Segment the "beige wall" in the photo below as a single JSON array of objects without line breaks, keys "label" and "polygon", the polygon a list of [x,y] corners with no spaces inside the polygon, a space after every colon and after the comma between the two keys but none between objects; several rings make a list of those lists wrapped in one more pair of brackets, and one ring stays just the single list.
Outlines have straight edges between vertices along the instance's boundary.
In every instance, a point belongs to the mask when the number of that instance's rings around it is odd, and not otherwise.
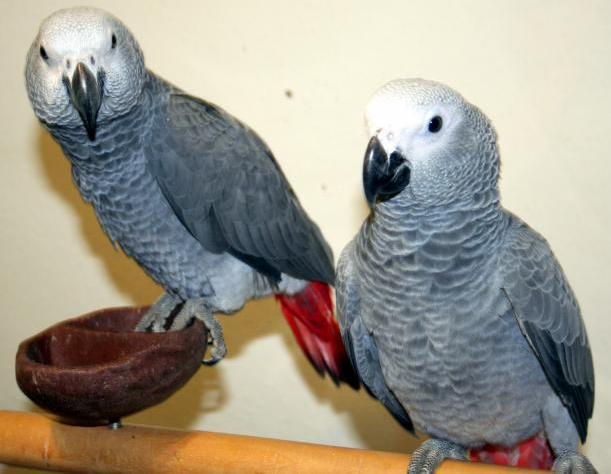
[{"label": "beige wall", "polygon": [[[112,0],[89,2],[110,10],[129,25],[144,50],[150,68],[194,94],[216,102],[251,125],[267,140],[308,211],[321,227],[337,255],[358,228],[366,212],[360,182],[361,163],[366,141],[363,125],[363,108],[372,90],[391,78],[419,76],[439,80],[456,88],[490,115],[499,133],[503,159],[502,188],[504,203],[545,235],[552,244],[581,303],[594,354],[597,380],[596,406],[586,450],[601,472],[611,472],[611,455],[607,445],[611,434],[611,363],[608,338],[611,333],[610,171],[611,129],[611,3],[603,1],[426,2],[394,1],[163,1],[131,2]],[[98,226],[91,209],[82,203],[71,182],[68,165],[58,148],[39,127],[29,107],[23,84],[24,57],[41,19],[59,7],[71,5],[65,1],[0,1],[1,86],[0,91],[0,384],[0,408],[33,410],[14,382],[13,359],[17,344],[24,338],[62,319],[105,306],[151,302],[160,292],[133,262],[112,248]],[[184,389],[165,404],[132,417],[128,421],[393,450],[410,450],[415,444],[368,395],[335,388],[328,380],[320,380],[302,358],[273,300],[254,303],[232,318],[223,318],[230,354],[220,366],[202,369]]]}]

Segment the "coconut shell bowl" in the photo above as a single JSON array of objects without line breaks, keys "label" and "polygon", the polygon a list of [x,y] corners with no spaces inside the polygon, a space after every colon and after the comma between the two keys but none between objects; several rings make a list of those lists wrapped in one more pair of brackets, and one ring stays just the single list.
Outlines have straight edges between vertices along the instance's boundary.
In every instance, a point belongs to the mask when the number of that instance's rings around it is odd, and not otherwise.
[{"label": "coconut shell bowl", "polygon": [[21,343],[16,358],[16,376],[19,387],[33,402],[44,409],[72,422],[83,424],[117,424],[122,417],[162,402],[186,383],[197,370],[206,351],[207,334],[204,326],[199,320],[179,331],[156,333],[136,332],[135,327],[147,308],[122,307],[99,310],[55,325]]}]

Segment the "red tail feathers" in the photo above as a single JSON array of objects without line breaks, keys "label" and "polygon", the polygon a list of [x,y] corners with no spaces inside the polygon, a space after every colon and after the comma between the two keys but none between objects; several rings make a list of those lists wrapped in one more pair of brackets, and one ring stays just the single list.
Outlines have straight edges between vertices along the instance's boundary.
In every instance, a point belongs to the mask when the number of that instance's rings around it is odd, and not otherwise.
[{"label": "red tail feathers", "polygon": [[339,328],[334,316],[330,285],[319,282],[310,282],[303,291],[292,296],[284,295],[276,295],[276,299],[280,302],[282,311],[296,338],[299,345],[311,363],[321,376],[327,372],[335,383],[344,382],[356,389],[360,388],[359,379],[353,369],[344,347]]},{"label": "red tail feathers", "polygon": [[552,466],[554,459],[551,449],[543,433],[540,434],[524,441],[514,447],[507,447],[492,445],[487,445],[481,448],[470,450],[470,457],[472,461],[479,461],[492,464],[538,469],[549,470]]}]

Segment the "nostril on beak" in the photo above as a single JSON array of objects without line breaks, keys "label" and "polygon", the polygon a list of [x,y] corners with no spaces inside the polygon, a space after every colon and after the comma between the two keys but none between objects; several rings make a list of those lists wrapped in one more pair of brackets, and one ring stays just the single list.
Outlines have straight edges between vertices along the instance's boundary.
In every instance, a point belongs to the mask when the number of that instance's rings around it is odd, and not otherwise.
[{"label": "nostril on beak", "polygon": [[96,62],[94,56],[92,56],[94,55],[90,56],[90,63],[93,67],[94,66]]}]

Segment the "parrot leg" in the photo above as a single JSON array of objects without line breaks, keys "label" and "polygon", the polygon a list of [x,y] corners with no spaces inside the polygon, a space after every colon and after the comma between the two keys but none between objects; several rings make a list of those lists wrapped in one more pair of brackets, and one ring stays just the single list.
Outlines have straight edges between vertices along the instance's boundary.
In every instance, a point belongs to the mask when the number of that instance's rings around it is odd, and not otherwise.
[{"label": "parrot leg", "polygon": [[553,466],[553,469],[556,474],[596,474],[596,470],[586,457],[576,452],[564,452],[558,456]]},{"label": "parrot leg", "polygon": [[142,332],[148,331],[155,332],[163,332],[165,329],[165,322],[171,314],[174,309],[180,302],[177,298],[165,292],[151,307],[145,314],[137,325],[135,330]]},{"label": "parrot leg", "polygon": [[175,330],[182,329],[190,322],[192,318],[196,318],[202,321],[208,331],[208,343],[211,347],[210,352],[210,357],[203,360],[202,363],[206,365],[213,365],[223,359],[226,353],[226,345],[224,340],[222,327],[218,320],[215,318],[211,309],[203,299],[193,299],[186,301],[183,308],[176,317],[172,325],[171,330]]},{"label": "parrot leg", "polygon": [[446,440],[436,439],[429,439],[423,443],[420,447],[416,449],[412,455],[411,461],[408,470],[408,474],[433,474],[440,464],[446,459],[467,460],[467,449],[464,447]]},{"label": "parrot leg", "polygon": [[545,431],[552,449],[557,456],[552,468],[556,474],[592,474],[597,472],[596,470],[586,457],[577,452],[578,440],[578,435],[574,424],[567,410],[557,395],[551,395],[546,402],[542,413],[544,426]]}]

